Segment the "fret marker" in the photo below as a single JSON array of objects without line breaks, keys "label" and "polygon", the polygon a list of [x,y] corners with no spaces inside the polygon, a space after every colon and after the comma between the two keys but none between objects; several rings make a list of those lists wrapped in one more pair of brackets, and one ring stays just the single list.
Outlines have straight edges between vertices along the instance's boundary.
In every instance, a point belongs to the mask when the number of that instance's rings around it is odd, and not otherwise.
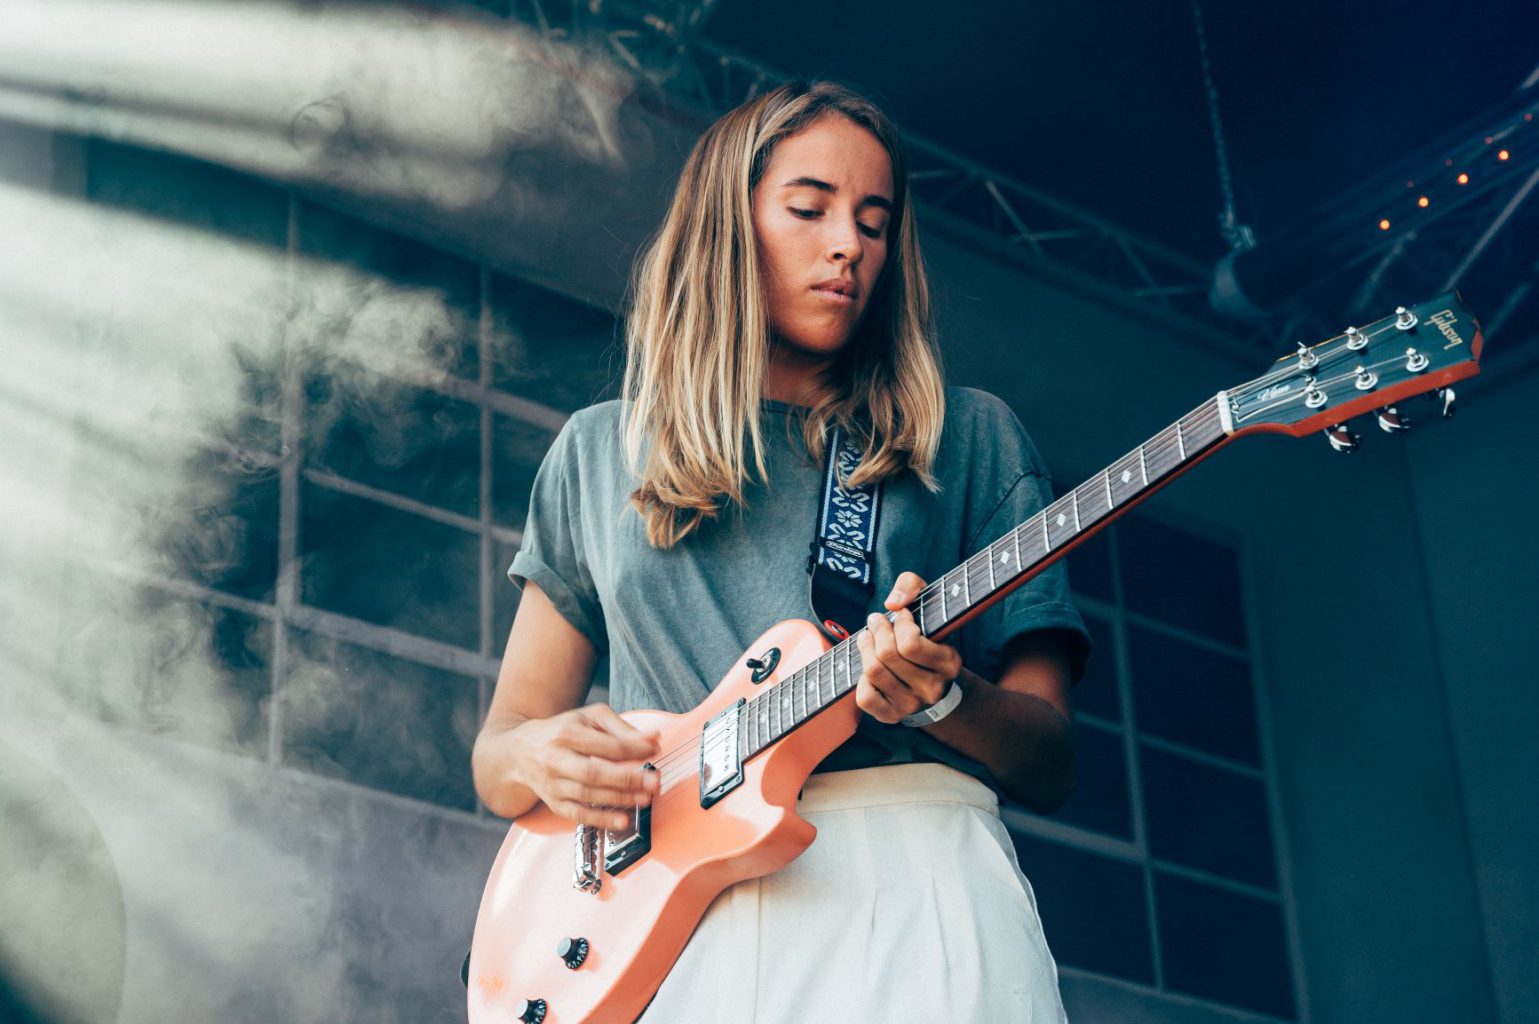
[{"label": "fret marker", "polygon": [[953,597],[957,596],[960,591],[960,586],[955,583],[951,589],[951,594]]},{"label": "fret marker", "polygon": [[1001,553],[1000,558],[1001,563],[1008,563],[1010,556],[1010,552],[1006,551]]},{"label": "fret marker", "polygon": [[1067,515],[1063,513],[1060,513],[1055,522],[1061,527],[1065,525],[1067,521]]},{"label": "fret marker", "polygon": [[1125,484],[1129,483],[1132,475],[1130,470],[1124,470],[1121,475],[1120,480]]}]

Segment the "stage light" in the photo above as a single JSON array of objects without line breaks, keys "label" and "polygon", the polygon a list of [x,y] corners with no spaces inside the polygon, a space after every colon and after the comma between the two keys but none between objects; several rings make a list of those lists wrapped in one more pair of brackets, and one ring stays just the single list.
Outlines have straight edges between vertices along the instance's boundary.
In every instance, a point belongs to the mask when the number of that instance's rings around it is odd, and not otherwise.
[{"label": "stage light", "polygon": [[1429,206],[1429,197],[1425,195],[1418,197],[1417,204],[1420,208],[1425,208]]},{"label": "stage light", "polygon": [[1502,161],[1506,161],[1510,159],[1510,152],[1503,148],[1497,155],[1498,159]]},{"label": "stage light", "polygon": [[1392,223],[1386,218],[1379,221],[1379,226],[1380,230],[1388,231]]},{"label": "stage light", "polygon": [[1456,180],[1459,185],[1467,185],[1470,179],[1468,173],[1460,173]]}]

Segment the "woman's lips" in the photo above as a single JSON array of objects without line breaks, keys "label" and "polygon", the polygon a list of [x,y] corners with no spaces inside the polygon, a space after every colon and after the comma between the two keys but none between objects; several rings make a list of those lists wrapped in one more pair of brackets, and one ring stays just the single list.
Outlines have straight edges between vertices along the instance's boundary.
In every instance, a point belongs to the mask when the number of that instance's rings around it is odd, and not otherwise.
[{"label": "woman's lips", "polygon": [[839,305],[852,305],[855,300],[855,296],[837,290],[832,286],[819,285],[812,289],[813,293],[826,301]]}]

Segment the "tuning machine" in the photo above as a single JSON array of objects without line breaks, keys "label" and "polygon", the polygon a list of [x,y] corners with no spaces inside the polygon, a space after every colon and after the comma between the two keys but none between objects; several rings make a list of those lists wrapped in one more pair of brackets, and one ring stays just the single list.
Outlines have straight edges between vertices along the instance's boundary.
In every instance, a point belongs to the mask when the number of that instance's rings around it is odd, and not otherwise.
[{"label": "tuning machine", "polygon": [[1323,431],[1333,450],[1342,453],[1350,453],[1354,451],[1360,446],[1361,440],[1360,436],[1350,430],[1346,424],[1342,423],[1327,428]]},{"label": "tuning machine", "polygon": [[1385,406],[1376,411],[1376,417],[1378,425],[1384,432],[1393,434],[1405,431],[1410,428],[1410,421],[1400,414],[1396,406]]},{"label": "tuning machine", "polygon": [[1455,402],[1456,398],[1454,390],[1450,387],[1444,387],[1437,389],[1431,397],[1441,401],[1441,414],[1445,419],[1453,416],[1456,410]]}]

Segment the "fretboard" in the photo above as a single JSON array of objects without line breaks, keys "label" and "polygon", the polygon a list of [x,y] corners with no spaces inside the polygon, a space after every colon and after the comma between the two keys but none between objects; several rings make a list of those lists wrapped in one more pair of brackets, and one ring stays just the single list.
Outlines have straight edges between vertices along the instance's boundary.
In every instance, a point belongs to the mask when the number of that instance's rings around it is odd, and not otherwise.
[{"label": "fretboard", "polygon": [[[940,639],[1032,577],[1074,543],[1101,528],[1134,502],[1155,490],[1227,437],[1228,394],[1221,394],[1192,411],[929,584],[908,608],[926,637]],[[863,668],[857,645],[858,631],[807,665],[762,691],[740,709],[739,741],[745,761],[854,689]]]}]

